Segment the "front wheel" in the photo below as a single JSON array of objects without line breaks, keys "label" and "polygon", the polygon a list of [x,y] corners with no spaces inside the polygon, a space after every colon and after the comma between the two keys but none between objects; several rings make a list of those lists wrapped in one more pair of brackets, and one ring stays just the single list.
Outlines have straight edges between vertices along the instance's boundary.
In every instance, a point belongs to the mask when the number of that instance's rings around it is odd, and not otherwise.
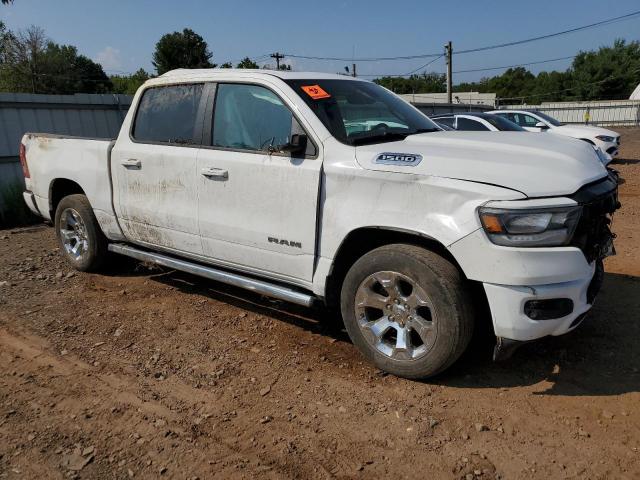
[{"label": "front wheel", "polygon": [[366,254],[353,265],[347,274],[341,292],[341,311],[346,328],[353,342],[367,358],[384,371],[407,378],[425,378],[438,374],[455,362],[467,347],[473,331],[473,315],[471,298],[464,279],[454,265],[435,253],[413,245],[396,244],[381,247]]},{"label": "front wheel", "polygon": [[76,269],[82,271],[94,271],[100,268],[104,263],[108,254],[108,243],[98,223],[91,206],[85,195],[75,194],[64,197],[58,204],[55,215],[55,229],[62,252],[68,262]]}]

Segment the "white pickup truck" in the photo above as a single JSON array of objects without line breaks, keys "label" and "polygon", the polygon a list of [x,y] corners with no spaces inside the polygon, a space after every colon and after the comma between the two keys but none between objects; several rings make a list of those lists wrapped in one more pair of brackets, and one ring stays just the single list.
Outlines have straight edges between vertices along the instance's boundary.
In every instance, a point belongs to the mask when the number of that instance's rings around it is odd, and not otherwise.
[{"label": "white pickup truck", "polygon": [[25,200],[33,211],[54,223],[63,253],[74,268],[84,271],[97,270],[113,252],[213,279],[308,307],[318,301],[339,310],[353,343],[379,368],[400,376],[419,379],[439,373],[452,364],[468,346],[475,322],[488,305],[497,342],[495,358],[507,357],[517,344],[546,336],[563,334],[578,326],[593,302],[603,276],[602,258],[613,252],[610,218],[618,205],[616,179],[606,170],[591,146],[579,140],[508,132],[445,132],[411,105],[374,83],[335,74],[231,70],[175,70],[145,83],[137,93],[117,139],[113,141],[29,133],[23,137],[20,154],[26,180]]}]

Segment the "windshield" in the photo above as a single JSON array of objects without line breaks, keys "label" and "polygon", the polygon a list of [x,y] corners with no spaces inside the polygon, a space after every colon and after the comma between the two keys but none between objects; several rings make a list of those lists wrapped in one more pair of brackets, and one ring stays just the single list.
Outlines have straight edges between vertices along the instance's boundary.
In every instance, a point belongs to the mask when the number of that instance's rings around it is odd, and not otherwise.
[{"label": "windshield", "polygon": [[548,123],[554,126],[562,126],[563,124],[554,118],[549,116],[542,112],[538,111],[534,111],[531,113],[534,113],[543,119]]},{"label": "windshield", "polygon": [[491,115],[487,114],[487,115],[480,117],[492,125],[496,128],[501,131],[524,131],[526,130],[515,123],[505,118],[498,115]]},{"label": "windshield", "polygon": [[370,82],[347,80],[308,80],[285,80],[314,112],[334,137],[343,143],[351,145],[358,145],[398,140],[417,133],[440,131],[438,127],[427,117],[392,93],[380,86]]}]

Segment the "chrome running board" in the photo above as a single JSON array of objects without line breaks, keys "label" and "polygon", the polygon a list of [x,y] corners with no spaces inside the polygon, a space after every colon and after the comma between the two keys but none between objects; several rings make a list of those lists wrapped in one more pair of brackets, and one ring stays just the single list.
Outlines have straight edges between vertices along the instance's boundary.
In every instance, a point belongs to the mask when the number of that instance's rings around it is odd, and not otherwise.
[{"label": "chrome running board", "polygon": [[312,306],[315,297],[286,287],[260,280],[198,264],[188,261],[153,252],[144,251],[128,245],[118,244],[110,244],[108,247],[109,251],[127,256],[138,260],[145,261],[185,272],[255,292],[264,295],[307,307]]}]

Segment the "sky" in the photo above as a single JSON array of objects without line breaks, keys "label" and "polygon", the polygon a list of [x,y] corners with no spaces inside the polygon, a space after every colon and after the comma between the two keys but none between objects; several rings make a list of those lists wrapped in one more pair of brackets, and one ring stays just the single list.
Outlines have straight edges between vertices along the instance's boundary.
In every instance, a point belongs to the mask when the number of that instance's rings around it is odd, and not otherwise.
[{"label": "sky", "polygon": [[[237,0],[228,2],[187,0],[15,0],[12,5],[0,5],[0,18],[12,31],[35,25],[42,27],[50,38],[58,43],[75,45],[81,53],[102,64],[107,73],[129,73],[141,68],[153,73],[151,60],[155,44],[163,34],[189,27],[202,35],[209,45],[215,63],[236,62],[246,56],[256,58],[276,51],[296,55],[353,58],[363,57],[402,56],[441,52],[446,41],[453,41],[453,51],[503,43],[564,30],[640,10],[639,0],[557,0],[553,1],[487,0],[429,1],[405,0],[401,2],[371,0],[357,1],[283,1]],[[640,41],[640,16],[631,19],[551,39],[488,51],[454,56],[453,71],[504,66],[572,56],[582,50],[589,50],[610,44],[617,38]],[[418,70],[431,58],[394,61],[356,62],[358,75],[403,74]],[[343,72],[352,61],[320,61],[288,57],[283,61],[299,71]],[[482,77],[501,73],[497,71],[454,73],[454,83],[478,80]],[[569,59],[527,67],[535,73],[542,70],[564,70],[571,64]],[[439,58],[426,71],[445,72],[444,58]]]}]

